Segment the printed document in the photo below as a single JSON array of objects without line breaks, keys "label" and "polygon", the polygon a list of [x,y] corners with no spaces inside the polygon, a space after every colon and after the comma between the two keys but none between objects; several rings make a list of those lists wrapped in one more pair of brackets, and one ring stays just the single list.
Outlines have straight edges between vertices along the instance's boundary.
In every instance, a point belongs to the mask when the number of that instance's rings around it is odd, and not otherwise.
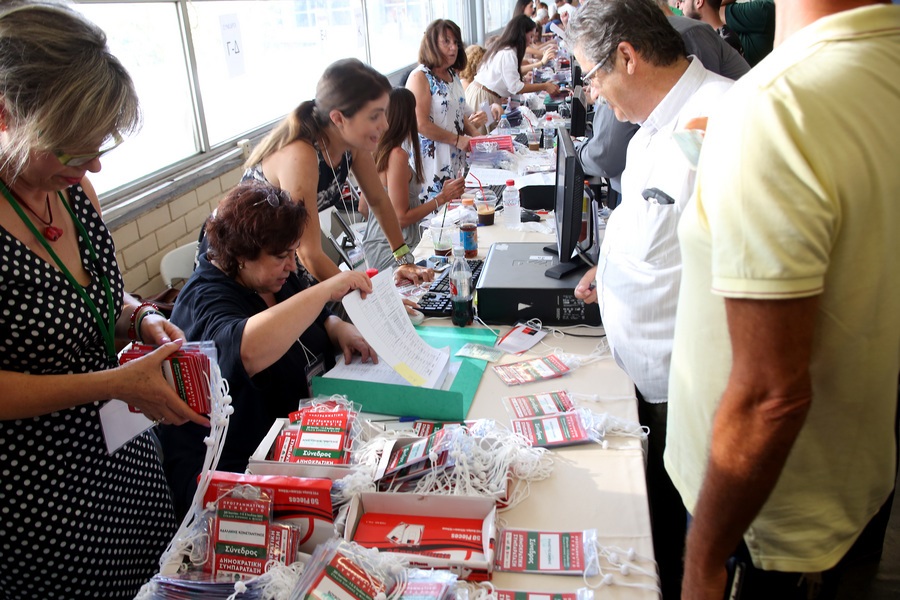
[{"label": "printed document", "polygon": [[393,270],[381,272],[372,278],[373,292],[363,300],[358,290],[346,295],[342,301],[349,317],[365,339],[376,352],[380,361],[384,361],[409,383],[417,387],[437,388],[441,386],[448,372],[449,358],[449,348],[437,349],[427,344],[417,333],[393,284]]}]

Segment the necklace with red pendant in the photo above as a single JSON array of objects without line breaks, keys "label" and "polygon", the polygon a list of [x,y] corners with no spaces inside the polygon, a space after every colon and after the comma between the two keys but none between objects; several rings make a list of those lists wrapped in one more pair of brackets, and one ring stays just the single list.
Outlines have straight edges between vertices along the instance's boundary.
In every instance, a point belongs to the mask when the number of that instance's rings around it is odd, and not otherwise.
[{"label": "necklace with red pendant", "polygon": [[46,220],[35,212],[28,204],[19,198],[15,193],[10,190],[13,194],[18,199],[20,204],[40,221],[44,226],[42,233],[44,238],[51,242],[55,242],[63,235],[64,231],[60,228],[53,225],[53,217],[49,194],[46,197],[46,209],[50,220]]}]

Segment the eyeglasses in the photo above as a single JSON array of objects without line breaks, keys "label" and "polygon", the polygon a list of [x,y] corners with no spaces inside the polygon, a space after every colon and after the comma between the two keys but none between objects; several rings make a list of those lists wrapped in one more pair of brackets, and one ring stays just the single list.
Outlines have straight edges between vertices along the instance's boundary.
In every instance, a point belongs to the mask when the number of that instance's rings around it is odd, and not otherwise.
[{"label": "eyeglasses", "polygon": [[117,147],[123,142],[123,138],[117,133],[115,133],[110,143],[96,152],[84,154],[70,154],[60,151],[53,151],[53,153],[62,165],[75,167],[83,165],[93,160],[102,156]]},{"label": "eyeglasses", "polygon": [[614,51],[588,71],[582,78],[582,83],[583,87],[590,87],[593,78],[595,74],[609,59],[615,52],[615,49]]},{"label": "eyeglasses", "polygon": [[274,190],[270,190],[264,199],[257,202],[252,205],[254,207],[266,201],[270,206],[274,208],[278,208],[281,204],[282,200],[281,196],[278,191]]}]

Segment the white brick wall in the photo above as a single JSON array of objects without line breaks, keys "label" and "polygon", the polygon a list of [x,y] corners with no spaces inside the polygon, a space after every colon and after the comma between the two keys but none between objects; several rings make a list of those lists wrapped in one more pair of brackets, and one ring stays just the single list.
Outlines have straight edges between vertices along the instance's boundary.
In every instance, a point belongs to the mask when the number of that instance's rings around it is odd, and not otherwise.
[{"label": "white brick wall", "polygon": [[216,206],[226,191],[235,185],[240,179],[241,169],[235,169],[139,217],[135,220],[121,225],[112,231],[117,250],[116,256],[124,278],[126,290],[145,296],[160,292],[165,288],[159,273],[159,262],[168,251],[197,239],[201,225]]}]

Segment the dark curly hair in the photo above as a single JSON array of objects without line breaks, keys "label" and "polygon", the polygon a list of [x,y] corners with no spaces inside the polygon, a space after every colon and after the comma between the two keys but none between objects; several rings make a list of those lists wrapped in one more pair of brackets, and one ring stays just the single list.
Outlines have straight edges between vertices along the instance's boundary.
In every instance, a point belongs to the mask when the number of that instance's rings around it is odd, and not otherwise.
[{"label": "dark curly hair", "polygon": [[229,191],[219,204],[215,216],[208,222],[206,231],[209,244],[208,256],[230,277],[236,277],[241,261],[257,259],[262,252],[274,255],[282,253],[300,238],[307,222],[308,214],[302,202],[293,202],[287,192],[259,181],[252,180],[240,183]]}]

